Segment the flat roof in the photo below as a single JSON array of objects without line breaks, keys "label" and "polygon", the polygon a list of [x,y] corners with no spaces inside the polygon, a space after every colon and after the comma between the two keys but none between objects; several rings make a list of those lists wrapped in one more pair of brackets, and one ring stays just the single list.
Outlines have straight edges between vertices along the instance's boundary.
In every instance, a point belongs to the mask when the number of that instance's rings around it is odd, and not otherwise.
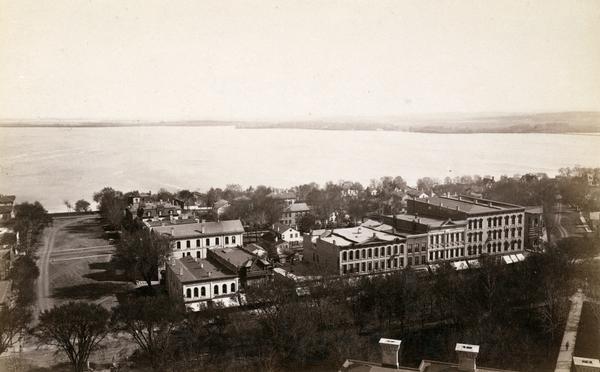
[{"label": "flat roof", "polygon": [[385,232],[362,226],[357,227],[334,229],[319,238],[322,240],[338,246],[349,246],[355,244],[364,244],[373,241],[381,241],[392,242],[398,239],[403,239],[403,237]]},{"label": "flat roof", "polygon": [[211,222],[200,222],[185,224],[180,224],[154,227],[153,230],[158,233],[167,235],[174,238],[198,237],[225,234],[243,233],[244,229],[240,220],[225,220],[227,221]]},{"label": "flat roof", "polygon": [[512,204],[467,196],[461,195],[460,196],[454,197],[435,196],[422,199],[415,199],[414,202],[439,206],[449,209],[461,211],[470,214],[481,214],[493,212],[515,210],[522,210],[524,207]]},{"label": "flat roof", "polygon": [[[461,220],[443,219],[431,217],[427,217],[419,216],[411,214],[398,214],[394,216],[398,219],[405,221],[414,222],[432,227],[444,227],[453,225],[458,226],[466,225],[466,220]],[[394,215],[391,216],[393,219]]]},{"label": "flat roof", "polygon": [[173,271],[177,275],[182,274],[178,277],[182,284],[193,282],[211,280],[231,277],[235,277],[235,275],[224,268],[218,266],[207,259],[199,259],[191,257],[183,257],[185,258],[176,259],[169,264],[169,269]]},{"label": "flat roof", "polygon": [[584,366],[589,367],[600,368],[600,360],[596,359],[590,358],[577,357],[573,356],[573,364],[577,366]]}]

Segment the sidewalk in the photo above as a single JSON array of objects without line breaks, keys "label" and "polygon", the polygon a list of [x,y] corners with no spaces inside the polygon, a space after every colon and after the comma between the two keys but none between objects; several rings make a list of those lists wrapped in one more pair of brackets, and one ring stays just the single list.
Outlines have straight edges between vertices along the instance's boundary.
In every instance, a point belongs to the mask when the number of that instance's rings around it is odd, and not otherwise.
[{"label": "sidewalk", "polygon": [[[571,297],[571,306],[565,328],[565,331],[561,342],[559,355],[558,355],[555,372],[570,372],[571,368],[573,353],[575,346],[576,338],[582,310],[584,296],[581,290],[579,288],[578,292]],[[569,345],[568,350],[566,347],[567,341]]]}]

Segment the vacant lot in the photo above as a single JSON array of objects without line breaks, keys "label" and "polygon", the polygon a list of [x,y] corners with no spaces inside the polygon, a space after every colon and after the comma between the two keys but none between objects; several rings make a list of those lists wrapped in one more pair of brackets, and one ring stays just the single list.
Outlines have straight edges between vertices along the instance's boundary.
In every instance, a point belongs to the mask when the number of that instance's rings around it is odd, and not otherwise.
[{"label": "vacant lot", "polygon": [[114,294],[132,287],[124,277],[112,271],[108,264],[115,247],[107,240],[98,216],[85,216],[54,219],[53,226],[46,230],[44,244],[39,252],[40,258],[39,263],[41,272],[38,289],[39,306],[41,310],[72,300],[84,300],[99,303],[109,308],[115,304],[116,299]]}]

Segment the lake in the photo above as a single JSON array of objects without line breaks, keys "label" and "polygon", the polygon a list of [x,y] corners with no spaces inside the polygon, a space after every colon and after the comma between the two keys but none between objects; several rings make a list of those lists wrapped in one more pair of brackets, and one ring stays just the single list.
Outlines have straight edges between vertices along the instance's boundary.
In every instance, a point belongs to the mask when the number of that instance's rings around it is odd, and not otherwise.
[{"label": "lake", "polygon": [[287,187],[313,181],[322,184],[327,181],[352,180],[367,184],[372,178],[401,175],[409,184],[415,184],[418,178],[428,176],[443,179],[447,176],[471,174],[500,176],[537,172],[555,175],[561,166],[600,166],[600,136],[595,134],[586,135],[550,134],[431,134],[381,131],[342,131],[279,129],[237,129],[233,127],[110,127],[88,128],[27,128],[1,127],[0,132],[0,193],[17,195],[17,201],[39,201],[51,212],[67,211],[62,201],[68,200],[72,203],[81,198],[91,201],[94,192],[108,185],[123,191],[136,190],[157,190],[162,187],[174,191],[180,189],[201,190],[236,183],[245,187],[262,184],[278,187]]}]

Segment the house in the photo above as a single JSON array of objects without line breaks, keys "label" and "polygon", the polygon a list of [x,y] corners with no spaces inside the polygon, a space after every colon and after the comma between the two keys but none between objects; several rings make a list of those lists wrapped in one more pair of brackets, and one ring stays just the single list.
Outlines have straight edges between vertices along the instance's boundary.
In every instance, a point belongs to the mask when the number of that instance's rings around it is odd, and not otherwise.
[{"label": "house", "polygon": [[168,237],[171,242],[173,257],[194,257],[202,259],[206,259],[208,250],[218,248],[231,248],[243,245],[243,237],[244,229],[240,220],[227,220],[225,221],[213,222],[173,223],[165,223],[164,225],[152,227],[151,231],[156,234]]},{"label": "house", "polygon": [[144,221],[155,219],[161,220],[174,218],[181,215],[182,209],[179,205],[164,201],[159,201],[157,202],[148,202],[134,203],[130,205],[129,210],[133,216],[136,216]]},{"label": "house", "polygon": [[0,194],[0,221],[7,221],[14,218],[14,204],[16,197],[15,195],[4,195]]},{"label": "house", "polygon": [[166,266],[166,285],[169,296],[178,301],[182,301],[187,309],[193,311],[198,311],[207,306],[213,303],[219,303],[225,306],[239,306],[240,303],[238,295],[239,287],[239,277],[235,272],[221,266],[217,263],[207,259],[201,259],[190,257],[185,257],[178,259],[172,258]]},{"label": "house", "polygon": [[296,243],[299,244],[303,241],[302,234],[298,231],[284,224],[280,223],[275,223],[272,227],[271,231],[277,235],[279,239],[292,243]]},{"label": "house", "polygon": [[250,283],[260,280],[272,277],[273,273],[273,265],[267,260],[251,254],[240,248],[217,248],[208,251],[208,258],[238,275],[242,287],[246,287]]},{"label": "house", "polygon": [[290,191],[288,192],[274,192],[267,194],[267,197],[282,202],[285,206],[289,206],[297,202],[297,197],[295,193]]},{"label": "house", "polygon": [[378,341],[381,349],[381,362],[372,362],[349,359],[347,359],[339,370],[341,372],[349,372],[353,371],[360,372],[450,372],[458,371],[467,372],[517,372],[502,369],[482,367],[477,365],[477,357],[480,349],[479,345],[474,345],[459,343],[455,345],[458,363],[450,362],[444,362],[429,360],[422,360],[420,364],[417,368],[402,366],[402,350],[401,352],[402,341],[400,340],[382,338]]},{"label": "house", "polygon": [[290,205],[284,209],[281,217],[279,222],[285,225],[292,226],[290,227],[297,228],[298,224],[302,216],[310,213],[311,209],[307,204],[303,202],[298,202],[300,203],[295,203]]},{"label": "house", "polygon": [[245,246],[241,247],[241,249],[251,254],[260,258],[264,258],[264,259],[268,258],[268,252],[266,249],[259,245],[255,243],[250,243],[252,244],[248,244]]},{"label": "house", "polygon": [[269,259],[282,263],[290,262],[296,260],[301,260],[301,255],[303,250],[303,246],[298,244],[295,242],[289,242],[279,238],[275,232],[269,231],[261,236],[261,246],[267,250]]}]

